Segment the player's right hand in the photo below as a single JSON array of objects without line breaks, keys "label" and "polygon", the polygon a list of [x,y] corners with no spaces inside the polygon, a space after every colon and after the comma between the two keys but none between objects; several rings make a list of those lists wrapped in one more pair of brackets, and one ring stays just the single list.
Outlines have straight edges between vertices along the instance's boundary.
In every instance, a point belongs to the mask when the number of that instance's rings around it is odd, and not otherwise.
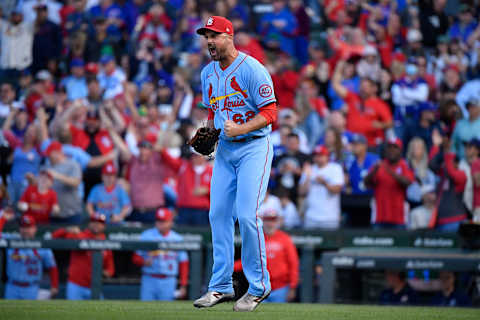
[{"label": "player's right hand", "polygon": [[80,228],[77,226],[70,226],[72,227],[68,227],[67,230],[70,233],[77,234],[81,232]]},{"label": "player's right hand", "polygon": [[144,260],[144,266],[151,266],[153,264],[153,260],[152,258],[148,258]]},{"label": "player's right hand", "polygon": [[58,288],[53,288],[53,286],[50,290],[50,298],[51,298],[55,297],[58,293],[59,292]]}]

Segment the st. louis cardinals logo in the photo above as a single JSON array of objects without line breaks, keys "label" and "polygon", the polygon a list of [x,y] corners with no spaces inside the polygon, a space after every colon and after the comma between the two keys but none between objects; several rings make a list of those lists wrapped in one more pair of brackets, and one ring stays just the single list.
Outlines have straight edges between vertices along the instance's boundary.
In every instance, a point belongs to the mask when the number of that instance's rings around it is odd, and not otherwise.
[{"label": "st. louis cardinals logo", "polygon": [[207,20],[207,24],[205,25],[209,26],[213,25],[214,21],[213,17],[211,17]]},{"label": "st. louis cardinals logo", "polygon": [[246,90],[242,90],[236,80],[236,78],[235,76],[231,78],[230,82],[231,88],[238,92],[240,92],[244,98],[248,98],[248,96],[246,92]]}]

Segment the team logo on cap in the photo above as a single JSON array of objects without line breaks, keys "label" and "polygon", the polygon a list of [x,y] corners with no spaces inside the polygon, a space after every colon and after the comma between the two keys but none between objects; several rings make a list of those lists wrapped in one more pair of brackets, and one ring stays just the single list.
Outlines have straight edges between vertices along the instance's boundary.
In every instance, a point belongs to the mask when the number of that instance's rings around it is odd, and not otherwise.
[{"label": "team logo on cap", "polygon": [[211,17],[207,20],[207,24],[205,25],[209,26],[213,25],[214,21],[213,17]]}]

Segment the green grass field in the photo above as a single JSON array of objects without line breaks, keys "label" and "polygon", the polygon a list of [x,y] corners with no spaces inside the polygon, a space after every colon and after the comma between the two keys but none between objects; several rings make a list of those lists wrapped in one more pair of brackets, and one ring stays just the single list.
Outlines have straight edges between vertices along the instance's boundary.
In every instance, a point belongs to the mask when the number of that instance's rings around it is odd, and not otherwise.
[{"label": "green grass field", "polygon": [[153,319],[157,320],[180,319],[219,319],[223,320],[234,319],[263,319],[270,320],[293,319],[326,319],[330,320],[341,319],[361,320],[366,319],[432,319],[447,320],[480,319],[480,309],[438,308],[408,307],[390,307],[368,306],[339,305],[301,304],[262,304],[258,309],[251,313],[236,313],[232,311],[233,303],[222,304],[209,309],[195,309],[190,302],[168,302],[156,303],[132,301],[65,301],[61,300],[47,301],[12,301],[0,300],[0,320],[21,320],[25,319],[32,320],[40,319],[44,320],[74,320],[78,319],[85,320],[114,320],[118,319],[135,320],[142,320]]}]

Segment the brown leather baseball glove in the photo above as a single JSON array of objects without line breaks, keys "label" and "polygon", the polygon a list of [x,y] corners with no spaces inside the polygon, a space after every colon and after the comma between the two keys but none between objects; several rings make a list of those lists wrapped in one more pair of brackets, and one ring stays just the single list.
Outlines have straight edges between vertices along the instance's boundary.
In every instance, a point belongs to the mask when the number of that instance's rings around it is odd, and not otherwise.
[{"label": "brown leather baseball glove", "polygon": [[195,151],[203,155],[207,156],[213,153],[214,149],[219,137],[221,131],[222,130],[208,127],[200,127],[188,143],[188,145],[192,146]]}]

